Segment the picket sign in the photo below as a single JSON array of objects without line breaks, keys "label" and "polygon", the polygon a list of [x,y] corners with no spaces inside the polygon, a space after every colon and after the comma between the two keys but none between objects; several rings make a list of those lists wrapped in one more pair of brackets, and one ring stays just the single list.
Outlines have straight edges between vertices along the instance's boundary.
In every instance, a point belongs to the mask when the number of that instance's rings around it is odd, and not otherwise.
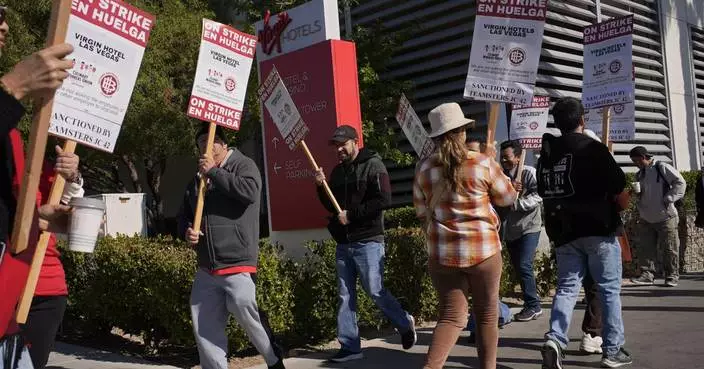
[{"label": "picket sign", "polygon": [[[40,98],[37,105],[39,108],[33,117],[29,141],[28,159],[17,205],[16,216],[14,222],[10,248],[11,253],[16,254],[26,250],[30,235],[35,212],[37,191],[40,179],[48,136],[54,96]],[[69,17],[71,12],[71,0],[54,0],[51,15],[46,46],[50,47],[61,43],[65,40]]]},{"label": "picket sign", "polygon": [[[257,90],[257,94],[263,107],[269,114],[287,146],[293,151],[296,147],[300,146],[303,150],[309,162],[314,170],[317,171],[321,168],[317,164],[304,139],[309,131],[308,127],[303,120],[299,112],[276,67],[274,66],[269,74]],[[327,181],[323,181],[323,188],[338,214],[342,212],[342,210],[329,187]]]}]

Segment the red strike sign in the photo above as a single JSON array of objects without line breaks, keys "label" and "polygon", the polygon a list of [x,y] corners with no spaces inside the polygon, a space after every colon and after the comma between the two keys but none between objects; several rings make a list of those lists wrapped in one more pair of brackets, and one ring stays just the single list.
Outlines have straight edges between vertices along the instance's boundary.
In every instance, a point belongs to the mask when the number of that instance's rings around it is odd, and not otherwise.
[{"label": "red strike sign", "polygon": [[154,17],[143,11],[128,4],[115,0],[72,0],[71,9],[71,14],[111,32],[127,39],[143,47],[147,44],[150,32],[153,25]]}]

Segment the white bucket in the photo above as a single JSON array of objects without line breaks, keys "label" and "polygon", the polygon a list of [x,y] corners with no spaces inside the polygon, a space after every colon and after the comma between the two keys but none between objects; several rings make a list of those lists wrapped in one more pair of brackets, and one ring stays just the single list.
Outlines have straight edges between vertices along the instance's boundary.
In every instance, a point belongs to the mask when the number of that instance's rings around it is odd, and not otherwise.
[{"label": "white bucket", "polygon": [[69,250],[78,252],[91,253],[94,251],[105,210],[105,204],[101,199],[91,198],[73,198],[70,203],[73,209],[70,225],[69,240]]}]

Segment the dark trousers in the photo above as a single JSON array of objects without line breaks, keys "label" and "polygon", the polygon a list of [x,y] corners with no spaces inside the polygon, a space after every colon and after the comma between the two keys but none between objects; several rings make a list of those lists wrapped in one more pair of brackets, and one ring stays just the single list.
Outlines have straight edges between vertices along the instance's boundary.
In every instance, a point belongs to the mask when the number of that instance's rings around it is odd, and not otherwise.
[{"label": "dark trousers", "polygon": [[602,305],[599,298],[598,287],[588,272],[583,281],[586,299],[586,305],[585,312],[582,324],[582,331],[593,336],[602,336]]},{"label": "dark trousers", "polygon": [[41,369],[45,368],[50,354],[53,348],[58,330],[62,322],[67,303],[67,296],[35,296],[33,299],[26,324],[21,326],[23,336],[29,345],[29,351],[34,369]]}]

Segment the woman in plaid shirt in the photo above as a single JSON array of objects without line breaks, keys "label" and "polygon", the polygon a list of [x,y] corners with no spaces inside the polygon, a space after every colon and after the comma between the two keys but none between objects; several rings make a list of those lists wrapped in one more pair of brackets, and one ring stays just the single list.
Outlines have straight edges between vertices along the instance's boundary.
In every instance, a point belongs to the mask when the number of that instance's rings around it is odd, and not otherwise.
[{"label": "woman in plaid shirt", "polygon": [[428,114],[432,130],[430,136],[436,140],[438,149],[434,154],[418,164],[414,182],[414,203],[418,217],[424,220],[429,254],[429,271],[440,300],[439,308],[440,316],[426,360],[424,369],[441,369],[452,347],[467,323],[467,298],[472,290],[473,310],[477,318],[478,343],[477,348],[482,369],[496,369],[496,356],[498,340],[498,311],[499,285],[502,268],[501,247],[498,231],[499,219],[491,205],[506,206],[513,204],[517,196],[509,179],[495,160],[483,154],[468,151],[465,146],[467,125],[474,123],[472,119],[466,119],[458,103],[447,103],[437,107]]}]

